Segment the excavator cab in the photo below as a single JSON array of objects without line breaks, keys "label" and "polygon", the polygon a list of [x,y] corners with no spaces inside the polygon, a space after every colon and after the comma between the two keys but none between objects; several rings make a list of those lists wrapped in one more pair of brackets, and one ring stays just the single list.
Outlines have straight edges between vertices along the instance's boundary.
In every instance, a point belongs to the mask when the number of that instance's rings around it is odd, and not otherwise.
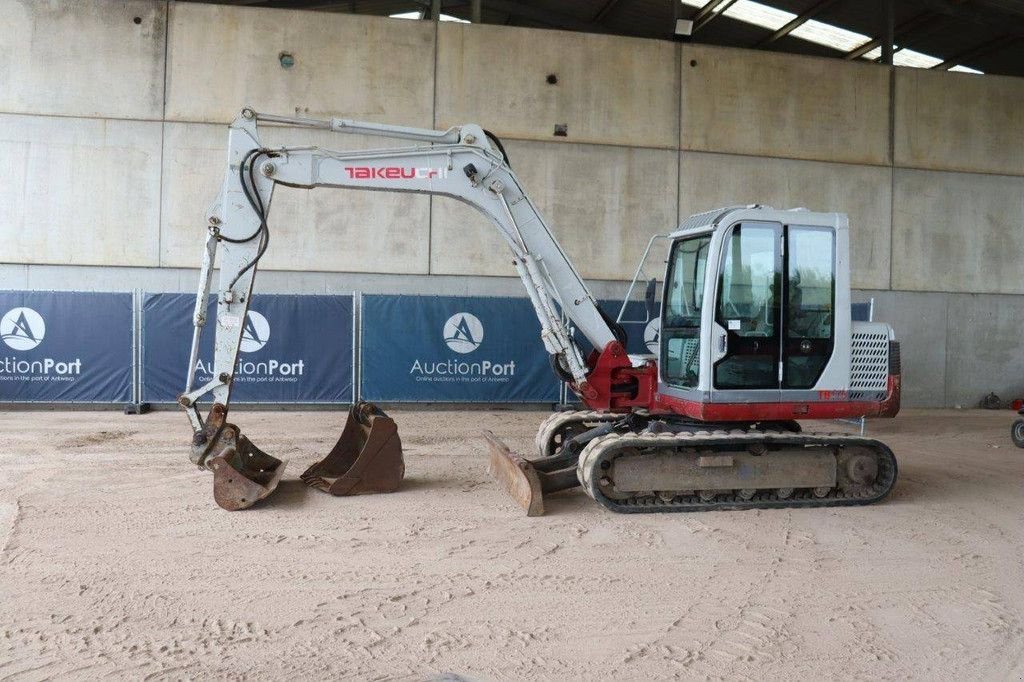
[{"label": "excavator cab", "polygon": [[[709,413],[723,413],[725,405],[782,405],[794,402],[817,402],[823,392],[848,393],[850,380],[851,330],[847,230],[845,215],[758,209],[741,212],[730,223],[693,227],[674,234],[666,274],[661,331],[659,393],[670,405],[691,404],[692,417],[707,418]],[[740,407],[741,418],[754,419],[761,415]],[[800,418],[799,411],[788,416]]]}]

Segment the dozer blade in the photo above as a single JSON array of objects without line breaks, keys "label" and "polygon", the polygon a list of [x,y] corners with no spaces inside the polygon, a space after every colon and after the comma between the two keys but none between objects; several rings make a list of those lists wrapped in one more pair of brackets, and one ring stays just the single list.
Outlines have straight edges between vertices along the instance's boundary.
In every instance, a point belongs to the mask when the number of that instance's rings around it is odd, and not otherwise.
[{"label": "dozer blade", "polygon": [[405,472],[401,443],[395,422],[376,405],[361,401],[353,405],[339,440],[326,458],[308,468],[300,477],[308,485],[338,496],[393,492],[398,489]]},{"label": "dozer blade", "polygon": [[488,472],[526,512],[528,517],[544,515],[543,493],[540,477],[529,460],[513,452],[491,432],[484,430],[484,436],[488,443],[490,452]]},{"label": "dozer blade", "polygon": [[544,495],[579,486],[576,471],[577,456],[571,455],[562,455],[534,460],[530,460],[512,451],[491,432],[484,430],[484,436],[488,443],[490,451],[489,464],[489,473],[527,513],[527,516],[540,516],[544,514]]},{"label": "dozer blade", "polygon": [[255,446],[245,436],[239,436],[237,444],[225,448],[221,453],[210,461],[208,466],[214,471],[214,498],[217,504],[224,509],[230,511],[245,509],[271,494],[276,489],[288,462],[279,460],[265,453]]}]

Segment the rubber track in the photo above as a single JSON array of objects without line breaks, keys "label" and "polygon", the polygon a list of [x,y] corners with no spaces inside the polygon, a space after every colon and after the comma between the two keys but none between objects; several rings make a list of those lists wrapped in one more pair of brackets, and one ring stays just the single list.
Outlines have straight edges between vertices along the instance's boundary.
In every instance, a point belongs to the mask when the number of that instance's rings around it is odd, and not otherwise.
[{"label": "rubber track", "polygon": [[[853,506],[870,504],[880,501],[890,493],[897,479],[897,462],[891,450],[881,442],[859,436],[843,434],[801,434],[778,432],[736,430],[728,431],[653,434],[647,433],[608,434],[591,441],[584,449],[578,462],[577,475],[583,488],[593,499],[610,510],[621,513],[651,513],[779,508]],[[818,498],[808,489],[796,489],[790,498],[779,498],[775,490],[758,491],[751,500],[744,500],[736,494],[721,494],[706,503],[698,495],[678,496],[667,502],[655,495],[616,500],[605,496],[596,484],[599,479],[601,462],[615,460],[615,450],[636,447],[674,447],[689,448],[720,445],[735,446],[742,450],[758,442],[771,445],[835,446],[856,445],[872,448],[878,455],[878,478],[869,491],[863,494],[850,494],[835,486],[826,497]]]},{"label": "rubber track", "polygon": [[621,414],[584,410],[579,411],[555,412],[542,422],[535,437],[535,446],[540,457],[551,457],[546,451],[546,444],[551,441],[560,429],[572,422],[577,421],[582,423],[591,422],[601,422],[616,421],[626,416]]}]

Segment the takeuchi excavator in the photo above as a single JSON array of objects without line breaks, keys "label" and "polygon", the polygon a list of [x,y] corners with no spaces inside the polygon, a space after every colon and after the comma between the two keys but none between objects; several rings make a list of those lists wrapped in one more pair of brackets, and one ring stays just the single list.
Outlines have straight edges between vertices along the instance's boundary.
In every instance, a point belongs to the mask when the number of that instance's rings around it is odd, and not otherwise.
[{"label": "takeuchi excavator", "polygon": [[[883,499],[897,478],[897,460],[885,444],[859,435],[803,433],[798,420],[896,416],[900,399],[899,345],[887,323],[851,321],[848,221],[844,214],[748,205],[716,209],[689,217],[671,234],[661,298],[661,330],[657,358],[629,355],[623,328],[603,312],[514,173],[500,140],[475,124],[438,131],[339,119],[321,120],[260,114],[247,107],[230,126],[227,169],[219,196],[209,211],[186,387],[180,399],[193,429],[191,461],[214,472],[214,498],[225,509],[243,509],[272,493],[286,464],[258,449],[227,418],[235,368],[258,265],[270,242],[268,216],[274,187],[330,187],[443,195],[465,202],[482,213],[504,239],[540,324],[540,337],[556,373],[581,400],[586,409],[552,414],[540,427],[531,459],[511,451],[490,433],[490,471],[530,515],[543,514],[543,495],[578,486],[604,507],[617,512],[654,512],[860,505]],[[372,403],[356,403],[334,450],[300,477],[309,484],[335,494],[386,492],[397,488],[405,469],[395,422]],[[314,146],[263,146],[258,123],[409,140],[417,145],[354,151],[333,151]],[[193,385],[217,250],[220,254],[213,378],[202,386]],[[595,349],[585,354],[573,338],[573,326]],[[210,393],[214,403],[204,419],[198,401]]]}]

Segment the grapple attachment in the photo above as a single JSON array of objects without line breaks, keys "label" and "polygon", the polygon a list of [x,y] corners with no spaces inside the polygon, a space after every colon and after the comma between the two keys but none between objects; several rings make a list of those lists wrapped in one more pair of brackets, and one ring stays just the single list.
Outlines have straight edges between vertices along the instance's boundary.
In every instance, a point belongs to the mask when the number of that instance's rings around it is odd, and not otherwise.
[{"label": "grapple attachment", "polygon": [[308,485],[337,496],[392,492],[398,489],[405,472],[401,443],[395,422],[376,405],[361,401],[353,405],[339,440],[326,458],[308,468],[300,477]]},{"label": "grapple attachment", "polygon": [[544,514],[544,495],[550,493],[578,486],[575,458],[554,457],[537,460],[530,460],[514,452],[491,432],[484,430],[484,436],[488,443],[490,452],[488,472],[526,512],[528,516],[540,516]]}]

